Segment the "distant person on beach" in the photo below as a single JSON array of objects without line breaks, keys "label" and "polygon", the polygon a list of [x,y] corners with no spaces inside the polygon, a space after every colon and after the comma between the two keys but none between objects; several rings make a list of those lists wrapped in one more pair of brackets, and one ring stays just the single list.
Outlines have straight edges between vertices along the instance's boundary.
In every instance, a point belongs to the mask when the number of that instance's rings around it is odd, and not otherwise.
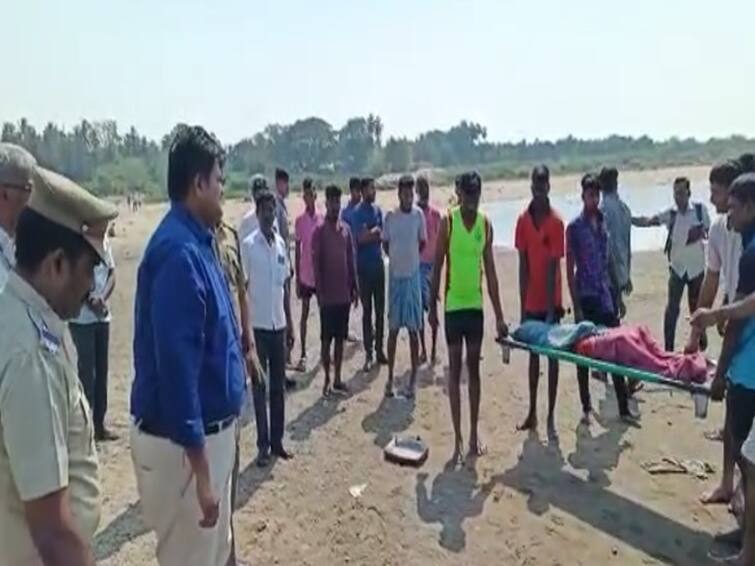
[{"label": "distant person on beach", "polygon": [[[728,563],[742,565],[755,565],[755,425],[755,357],[755,317],[750,316],[739,320],[731,320],[727,323],[722,348],[711,387],[711,399],[719,401],[726,397],[727,415],[731,437],[731,453],[736,459],[742,475],[742,483],[745,495],[745,513],[741,553]],[[739,265],[739,278],[735,300],[739,301],[755,292],[755,173],[746,173],[738,177],[731,185],[729,191],[729,215],[733,228],[741,234],[743,250]]]},{"label": "distant person on beach", "polygon": [[[600,196],[600,186],[596,178],[590,174],[585,174],[581,180],[583,209],[581,213],[569,223],[566,233],[566,258],[567,280],[574,310],[574,318],[577,323],[586,320],[605,327],[616,327],[620,325],[609,273],[609,238],[603,213],[599,210]],[[583,415],[583,423],[589,425],[593,411],[589,387],[589,369],[578,365],[577,370],[578,383]],[[612,378],[621,418],[631,420],[635,417],[630,413],[626,382],[623,376],[613,374]]]},{"label": "distant person on beach", "polygon": [[316,187],[311,178],[305,178],[302,184],[302,198],[305,204],[305,211],[295,220],[295,266],[296,288],[297,297],[301,300],[300,329],[300,338],[301,352],[300,359],[295,369],[301,372],[306,371],[307,354],[306,349],[307,326],[310,308],[310,302],[316,292],[312,261],[312,237],[316,228],[322,221],[322,216],[316,210]]},{"label": "distant person on beach", "polygon": [[[677,322],[680,314],[680,304],[686,287],[690,315],[697,306],[703,280],[705,265],[705,243],[711,223],[705,204],[690,201],[691,189],[689,178],[679,176],[673,183],[674,206],[652,217],[633,217],[632,222],[633,226],[640,227],[667,226],[668,234],[664,250],[669,263],[668,298],[664,318],[664,338],[666,351],[673,351],[675,347],[675,338]],[[705,349],[707,342],[705,334],[700,337],[701,348]]]},{"label": "distant person on beach", "polygon": [[445,295],[445,330],[449,359],[449,399],[455,439],[453,459],[456,464],[463,462],[464,446],[461,427],[460,381],[463,358],[463,348],[466,344],[470,414],[470,437],[468,455],[472,458],[485,454],[486,448],[479,438],[478,427],[481,390],[480,375],[480,355],[484,328],[482,282],[482,275],[484,270],[489,297],[495,314],[497,338],[501,339],[509,335],[501,304],[493,248],[494,235],[492,226],[487,218],[479,209],[482,186],[480,176],[474,171],[460,176],[459,183],[460,206],[453,208],[441,221],[433,270],[429,316],[431,326],[438,326],[438,304],[443,266],[448,259]]},{"label": "distant person on beach", "polygon": [[[538,320],[557,325],[564,315],[561,286],[561,261],[565,253],[565,236],[564,225],[559,215],[551,206],[549,198],[550,188],[550,173],[546,165],[539,165],[532,170],[531,179],[532,198],[527,208],[518,218],[515,231],[515,246],[519,254],[519,284],[521,320]],[[534,430],[537,426],[537,394],[540,370],[540,360],[536,354],[529,354],[529,412],[518,430]],[[548,358],[548,411],[547,426],[549,435],[556,436],[555,415],[559,373],[559,360]]]},{"label": "distant person on beach", "polygon": [[[734,300],[738,284],[739,264],[742,251],[741,235],[733,228],[729,218],[729,188],[733,182],[741,173],[741,165],[736,161],[726,161],[717,164],[711,169],[709,177],[710,187],[710,201],[714,206],[718,215],[711,225],[708,241],[705,269],[697,309],[706,309],[712,307],[719,290],[723,287],[723,304]],[[731,453],[731,439],[729,421],[725,417],[723,431],[721,436],[724,446],[723,470],[720,484],[714,489],[704,494],[700,500],[706,504],[728,503],[734,494],[734,477],[735,455]],[[704,328],[692,326],[685,352],[695,352],[699,350]],[[725,329],[723,323],[719,328],[719,332],[723,336]]]},{"label": "distant person on beach", "polygon": [[[427,240],[420,257],[420,268],[422,276],[422,294],[423,308],[427,313],[429,310],[429,299],[433,268],[434,263],[441,220],[441,215],[437,208],[430,203],[430,186],[427,177],[419,176],[416,183],[417,191],[417,204],[424,214],[427,236]],[[420,333],[421,345],[420,364],[426,363],[428,359],[426,344],[424,318]],[[431,327],[431,359],[434,364],[436,360],[437,334],[438,326]]]},{"label": "distant person on beach", "polygon": [[[339,218],[341,195],[341,189],[333,184],[325,189],[326,201],[326,213],[324,221],[317,226],[312,237],[312,257],[314,278],[320,313],[321,335],[321,359],[325,375],[322,395],[327,397],[333,391],[346,394],[349,390],[342,380],[342,370],[344,342],[347,337],[351,304],[357,306],[359,294],[355,258],[355,249],[350,230],[346,222]],[[331,391],[330,375],[331,363],[331,343],[333,343],[333,358],[334,380]]]},{"label": "distant person on beach", "polygon": [[618,187],[618,170],[614,167],[604,167],[597,178],[602,194],[600,208],[609,237],[608,244],[608,257],[609,275],[611,279],[611,289],[615,306],[620,320],[627,314],[623,296],[631,295],[633,288],[631,277],[631,211],[627,204],[620,197]]},{"label": "distant person on beach", "polygon": [[409,335],[411,362],[411,370],[410,379],[403,392],[405,397],[410,399],[414,397],[419,359],[419,333],[422,326],[423,315],[422,302],[422,275],[420,267],[420,252],[425,246],[427,237],[424,216],[420,208],[414,205],[414,178],[410,175],[404,175],[398,181],[398,194],[399,206],[386,215],[383,236],[383,245],[389,260],[389,301],[388,318],[389,324],[388,347],[388,378],[385,389],[386,398],[393,397],[394,374],[397,340],[400,329],[405,328]]},{"label": "distant person on beach", "polygon": [[[262,191],[268,191],[268,185],[264,175],[256,174],[249,179],[249,189],[252,199],[252,203],[242,217],[238,227],[238,234],[239,242],[242,242],[254,232],[259,229],[259,222],[256,211],[255,199]],[[279,232],[277,218],[275,219],[273,227],[276,232]]]},{"label": "distant person on beach", "polygon": [[[361,182],[362,201],[354,211],[353,222],[357,244],[357,265],[362,308],[362,326],[365,355],[364,371],[370,370],[374,362],[373,353],[377,353],[377,363],[384,365],[388,363],[383,347],[385,312],[385,268],[383,260],[381,244],[383,237],[383,215],[380,207],[375,204],[376,192],[374,178],[363,178]],[[372,317],[375,313],[374,328]]]},{"label": "distant person on beach", "polygon": [[223,171],[225,153],[220,142],[200,126],[183,126],[175,135],[168,154],[168,192],[172,205],[150,239],[139,267],[135,300],[134,351],[135,375],[131,392],[131,449],[144,521],[157,536],[157,559],[160,564],[201,564],[224,565],[231,553],[231,497],[236,449],[236,427],[243,400],[245,376],[243,354],[228,284],[215,251],[213,231],[222,219]]}]

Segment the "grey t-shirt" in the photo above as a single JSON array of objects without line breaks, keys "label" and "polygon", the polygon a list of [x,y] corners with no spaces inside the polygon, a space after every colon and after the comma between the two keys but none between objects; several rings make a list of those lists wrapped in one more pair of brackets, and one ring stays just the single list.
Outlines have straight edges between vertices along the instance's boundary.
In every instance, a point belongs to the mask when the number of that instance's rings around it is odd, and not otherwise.
[{"label": "grey t-shirt", "polygon": [[424,215],[418,207],[413,206],[411,211],[407,213],[398,208],[388,213],[385,218],[383,236],[384,241],[388,243],[389,249],[389,263],[391,275],[395,277],[410,277],[419,269],[420,261],[420,244],[427,239]]}]

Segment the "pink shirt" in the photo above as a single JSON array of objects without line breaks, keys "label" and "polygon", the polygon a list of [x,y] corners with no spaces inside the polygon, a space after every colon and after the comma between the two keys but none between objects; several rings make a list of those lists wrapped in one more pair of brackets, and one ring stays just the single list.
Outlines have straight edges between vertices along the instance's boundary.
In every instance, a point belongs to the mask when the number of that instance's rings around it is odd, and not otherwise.
[{"label": "pink shirt", "polygon": [[295,220],[295,237],[296,241],[300,246],[300,256],[298,270],[298,274],[299,282],[311,288],[315,288],[315,281],[312,258],[312,238],[316,228],[322,221],[322,216],[316,211],[314,215],[310,215],[305,211]]},{"label": "pink shirt", "polygon": [[427,237],[426,243],[421,253],[420,258],[421,262],[426,263],[434,263],[437,243],[441,219],[441,213],[434,207],[429,204],[427,209],[419,208],[424,212]]}]

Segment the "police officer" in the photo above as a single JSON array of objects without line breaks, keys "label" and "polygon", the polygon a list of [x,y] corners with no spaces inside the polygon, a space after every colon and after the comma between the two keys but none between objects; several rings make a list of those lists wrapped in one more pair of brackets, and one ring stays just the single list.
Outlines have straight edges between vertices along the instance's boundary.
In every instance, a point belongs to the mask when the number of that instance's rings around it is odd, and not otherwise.
[{"label": "police officer", "polygon": [[15,258],[14,237],[19,217],[30,197],[32,188],[32,175],[36,162],[33,156],[21,147],[7,143],[0,143],[0,291],[4,286],[8,277],[8,273],[15,264]]},{"label": "police officer", "polygon": [[38,168],[34,172],[34,189],[27,207],[20,215],[16,232],[16,265],[0,295],[0,481],[0,564],[6,566],[35,565],[94,565],[90,543],[98,524],[100,513],[100,490],[97,475],[97,461],[90,410],[78,379],[74,349],[65,321],[77,316],[92,287],[94,268],[104,257],[103,241],[108,224],[117,214],[115,207],[96,198],[71,181],[53,172]]}]

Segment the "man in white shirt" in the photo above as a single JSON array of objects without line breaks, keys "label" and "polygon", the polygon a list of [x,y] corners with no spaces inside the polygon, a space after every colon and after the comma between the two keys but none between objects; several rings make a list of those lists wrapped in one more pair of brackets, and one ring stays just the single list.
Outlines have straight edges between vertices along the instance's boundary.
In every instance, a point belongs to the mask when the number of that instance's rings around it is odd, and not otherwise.
[{"label": "man in white shirt", "polygon": [[[259,228],[259,222],[256,212],[256,208],[253,204],[243,216],[238,227],[238,236],[239,242],[243,242],[246,238]],[[261,174],[254,174],[249,181],[249,188],[252,200],[255,201],[257,196],[263,191],[268,191],[267,180]],[[277,217],[273,226],[275,231],[278,232]]]},{"label": "man in white shirt", "polygon": [[257,194],[256,205],[259,228],[241,242],[241,255],[245,273],[249,275],[247,286],[250,309],[250,319],[258,355],[262,368],[266,371],[270,389],[270,411],[269,424],[266,402],[265,379],[260,379],[252,388],[257,428],[258,466],[263,467],[268,465],[271,454],[287,461],[293,456],[284,449],[282,442],[285,422],[284,398],[286,342],[293,339],[293,327],[291,318],[289,289],[290,263],[283,239],[273,228],[276,204],[274,195],[267,190]]},{"label": "man in white shirt", "polygon": [[119,437],[105,427],[105,416],[107,409],[107,395],[110,323],[113,318],[107,303],[115,287],[115,267],[110,239],[106,237],[103,244],[107,262],[101,262],[94,268],[94,286],[84,303],[78,317],[69,322],[69,328],[77,350],[79,378],[92,411],[96,441],[111,441]]},{"label": "man in white shirt", "polygon": [[36,162],[33,156],[23,148],[10,143],[0,143],[0,292],[4,287],[8,278],[8,274],[15,265],[15,249],[14,240],[16,228],[21,213],[26,206],[31,195],[33,184],[33,174]]},{"label": "man in white shirt", "polygon": [[[669,260],[670,272],[668,290],[668,299],[664,319],[664,331],[665,347],[667,351],[674,351],[676,326],[679,316],[682,296],[686,286],[690,313],[695,312],[702,284],[705,265],[705,244],[710,226],[710,219],[706,208],[702,203],[690,202],[691,192],[689,179],[679,176],[673,183],[675,206],[652,217],[642,217],[632,218],[632,225],[639,227],[659,226],[664,225],[668,228],[668,236],[664,250]],[[704,349],[706,343],[704,333],[700,342]]]}]

